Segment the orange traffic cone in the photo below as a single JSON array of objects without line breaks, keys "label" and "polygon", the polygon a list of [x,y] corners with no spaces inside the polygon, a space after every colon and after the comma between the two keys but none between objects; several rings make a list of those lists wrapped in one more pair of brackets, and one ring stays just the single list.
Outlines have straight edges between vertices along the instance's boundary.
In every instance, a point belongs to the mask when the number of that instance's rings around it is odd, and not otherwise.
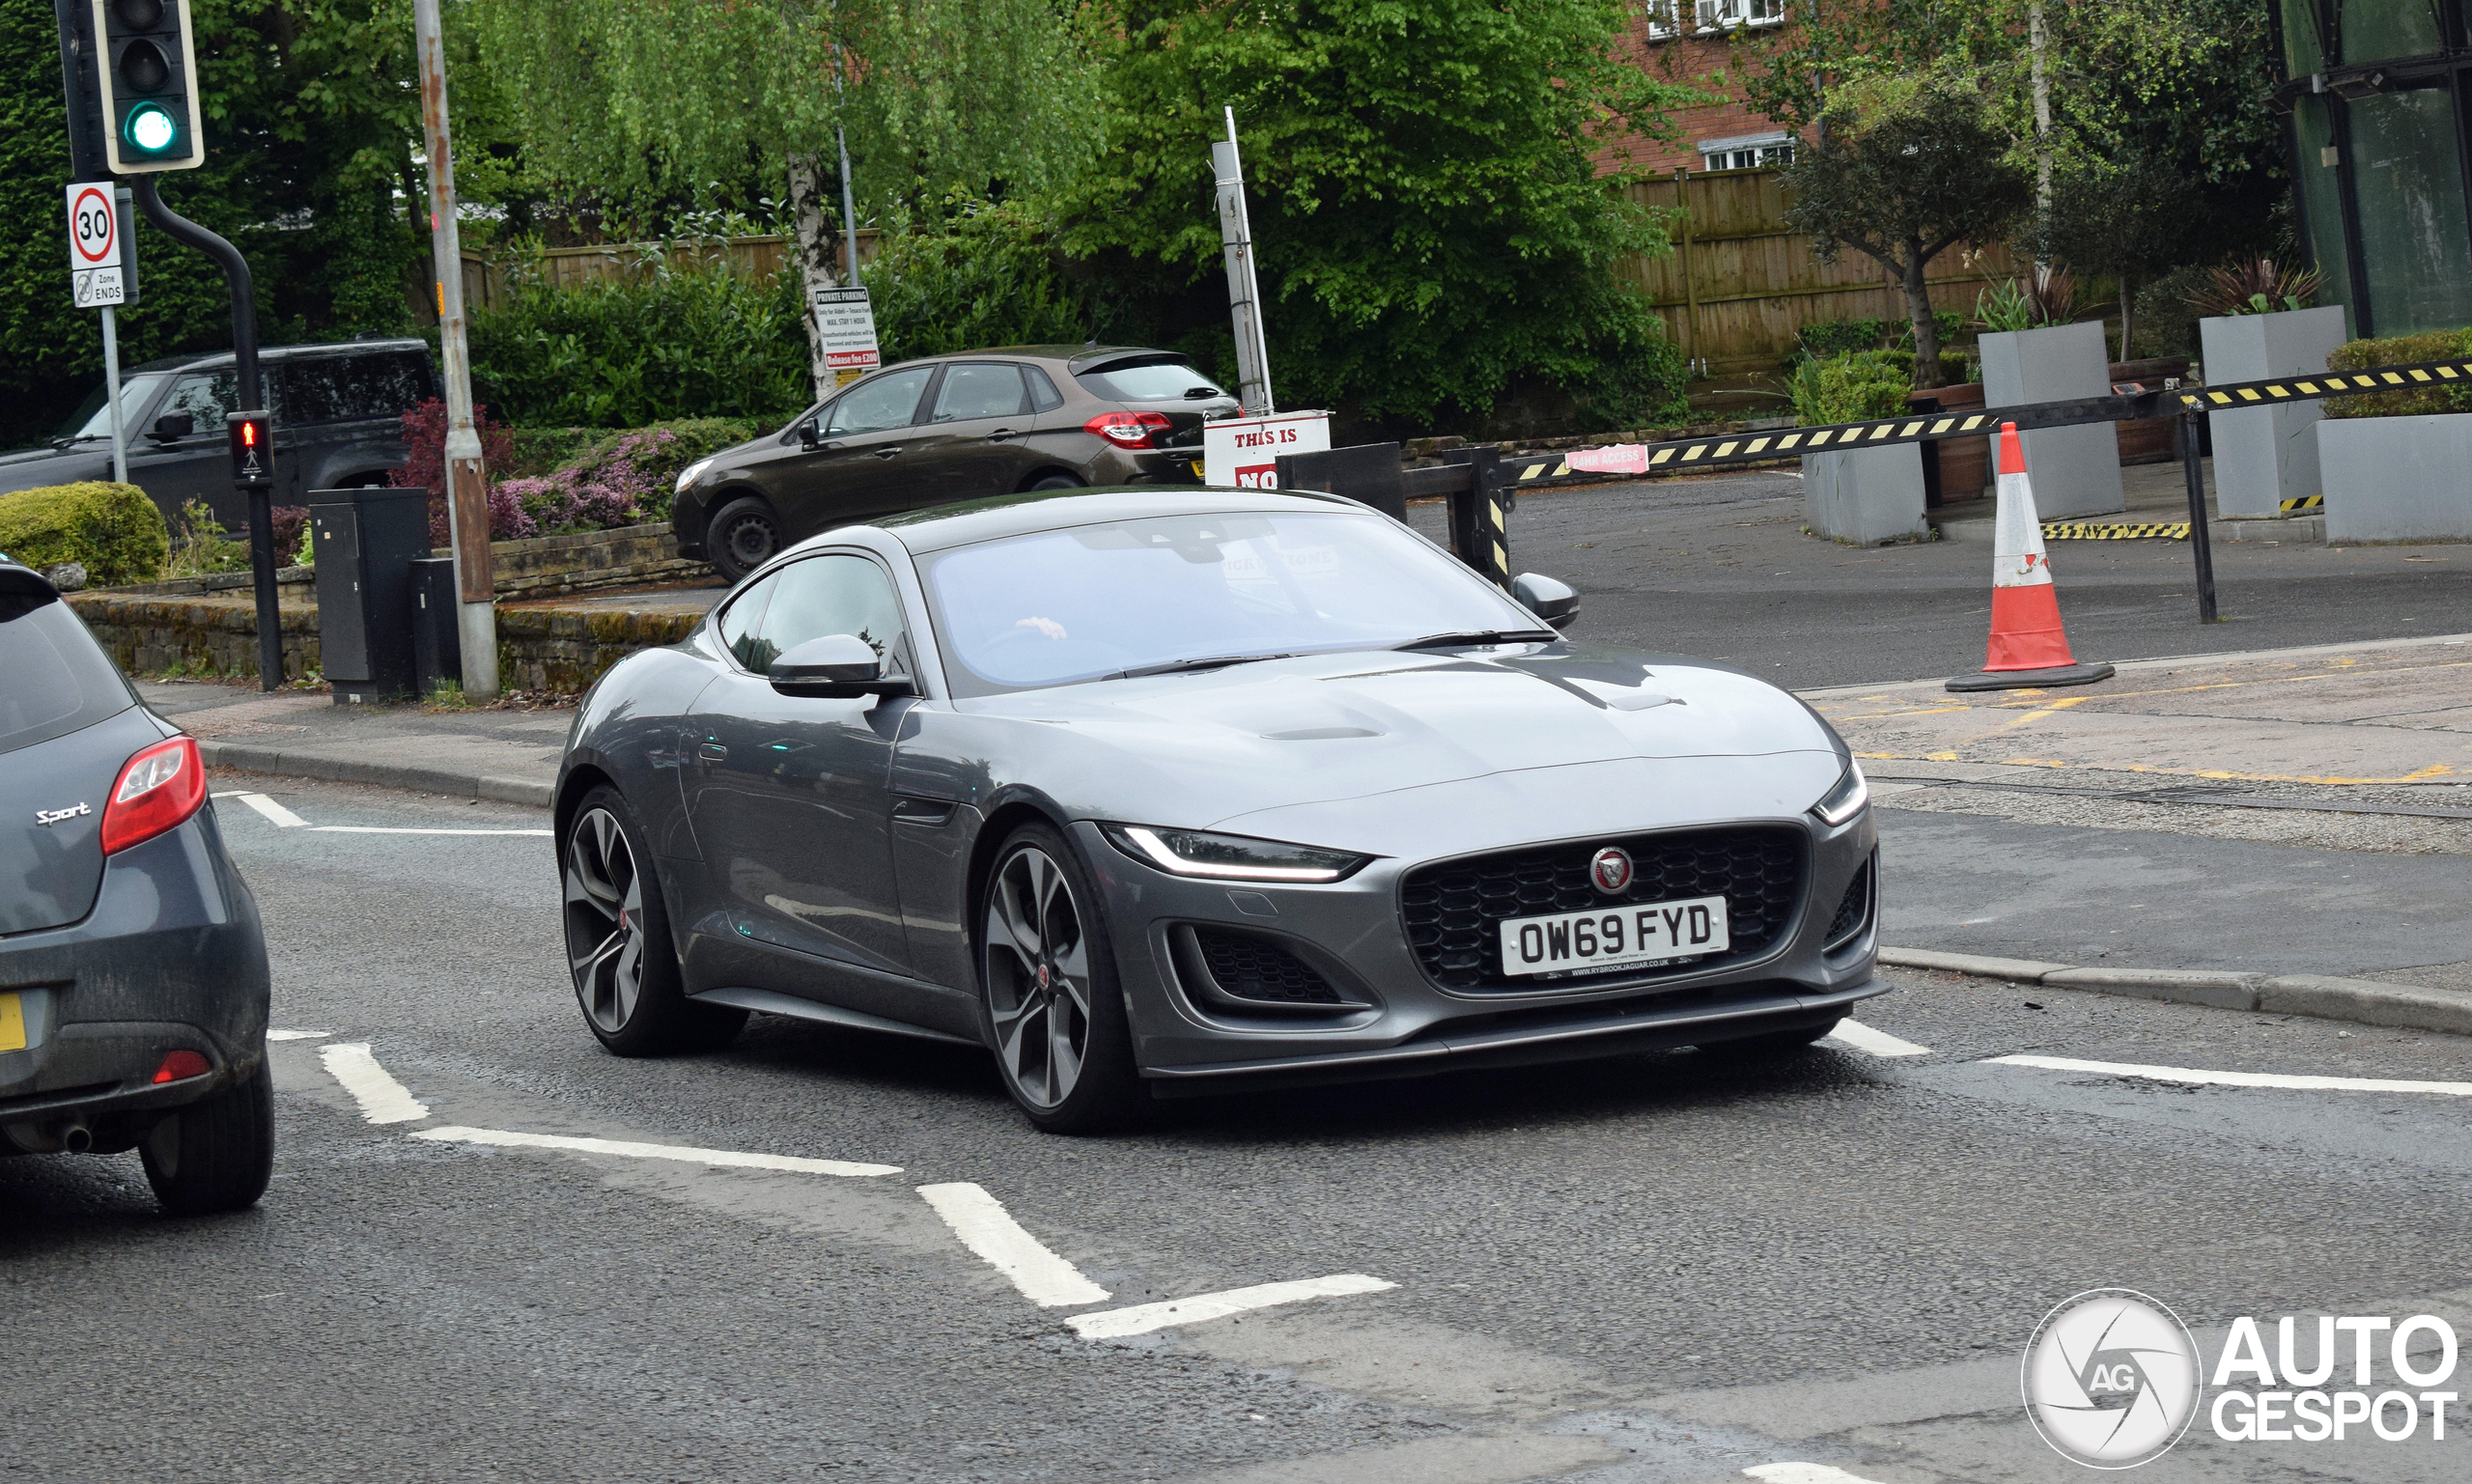
[{"label": "orange traffic cone", "polygon": [[2116,672],[2110,663],[2077,663],[2066,641],[2017,429],[2013,423],[2002,424],[1995,534],[1994,584],[1989,640],[1983,672],[1947,681],[1949,691],[1967,691],[2087,684],[2109,678]]}]

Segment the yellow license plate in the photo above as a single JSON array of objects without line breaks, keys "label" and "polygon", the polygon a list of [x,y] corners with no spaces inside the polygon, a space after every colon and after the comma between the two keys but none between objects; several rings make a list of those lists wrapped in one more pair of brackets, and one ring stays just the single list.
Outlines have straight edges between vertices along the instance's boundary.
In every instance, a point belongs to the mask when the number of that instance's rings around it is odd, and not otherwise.
[{"label": "yellow license plate", "polygon": [[25,1050],[28,1044],[20,994],[14,993],[0,994],[0,1052]]}]

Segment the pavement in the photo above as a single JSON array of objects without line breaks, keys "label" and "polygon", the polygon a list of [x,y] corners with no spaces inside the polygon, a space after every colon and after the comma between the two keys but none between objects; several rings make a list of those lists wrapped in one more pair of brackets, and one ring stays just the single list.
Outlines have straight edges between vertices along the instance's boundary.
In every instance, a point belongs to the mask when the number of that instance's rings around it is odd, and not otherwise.
[{"label": "pavement", "polygon": [[[1675,1051],[1585,1065],[1175,1105],[1151,1129],[1094,1140],[1037,1135],[1010,1108],[983,1053],[759,1016],[728,1050],[653,1061],[607,1056],[581,1026],[558,947],[558,882],[538,809],[331,782],[217,776],[214,816],[264,909],[273,969],[278,1172],[261,1207],[227,1218],[155,1217],[134,1156],[0,1160],[0,1273],[14,1414],[0,1477],[81,1484],[135,1478],[663,1481],[796,1478],[1129,1484],[2057,1484],[2086,1476],[2040,1442],[2018,1404],[2019,1358],[2041,1316],[2090,1286],[2129,1286],[2173,1307],[2210,1358],[2236,1318],[2431,1314],[2472,1325],[2462,1234],[2472,1223],[2472,1040],[1912,970],[1864,1011],[1865,1036],[1771,1062]],[[2450,1407],[2445,1440],[2226,1442],[2201,1420],[2140,1478],[2167,1484],[2441,1484],[2466,1475],[2466,1419]]]}]

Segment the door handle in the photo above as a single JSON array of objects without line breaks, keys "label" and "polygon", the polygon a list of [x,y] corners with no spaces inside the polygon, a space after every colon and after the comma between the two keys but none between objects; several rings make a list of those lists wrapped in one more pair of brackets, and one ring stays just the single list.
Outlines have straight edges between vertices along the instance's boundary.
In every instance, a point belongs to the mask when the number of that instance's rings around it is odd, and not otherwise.
[{"label": "door handle", "polygon": [[711,762],[724,762],[729,754],[726,746],[715,742],[707,741],[698,744],[697,755],[700,760]]},{"label": "door handle", "polygon": [[1017,431],[1007,428],[996,430],[987,435],[987,441],[994,442],[1001,442],[1020,435]]},{"label": "door handle", "polygon": [[900,447],[892,447],[875,450],[875,456],[881,460],[888,460],[897,456],[903,451]]}]

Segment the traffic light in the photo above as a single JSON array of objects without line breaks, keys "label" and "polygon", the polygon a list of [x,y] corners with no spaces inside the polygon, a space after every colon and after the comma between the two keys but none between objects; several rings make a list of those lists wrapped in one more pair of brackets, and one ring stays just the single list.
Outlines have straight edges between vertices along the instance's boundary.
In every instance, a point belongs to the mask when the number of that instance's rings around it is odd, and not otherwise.
[{"label": "traffic light", "polygon": [[274,474],[271,454],[271,418],[266,411],[240,411],[227,415],[227,432],[235,485],[243,490],[273,486]]},{"label": "traffic light", "polygon": [[114,173],[123,175],[195,168],[205,163],[188,0],[91,0],[98,46],[98,69],[105,148]]},{"label": "traffic light", "polygon": [[69,126],[71,179],[79,182],[102,181],[110,175],[111,163],[104,148],[104,132],[97,74],[94,16],[91,0],[54,0]]}]

